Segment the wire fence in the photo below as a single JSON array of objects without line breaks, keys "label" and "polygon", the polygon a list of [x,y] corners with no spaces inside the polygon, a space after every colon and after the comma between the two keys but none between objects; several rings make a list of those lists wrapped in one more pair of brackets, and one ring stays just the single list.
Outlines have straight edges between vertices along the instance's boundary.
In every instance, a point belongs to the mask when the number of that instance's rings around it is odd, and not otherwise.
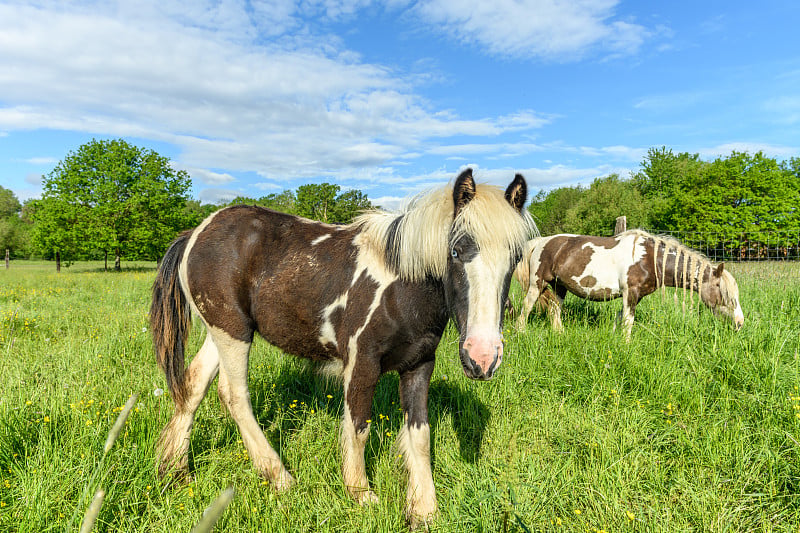
[{"label": "wire fence", "polygon": [[661,231],[655,233],[672,236],[684,244],[704,254],[713,261],[795,261],[800,260],[800,232],[793,233],[777,231],[771,232],[764,232],[742,233],[732,237],[712,232],[695,232]]}]

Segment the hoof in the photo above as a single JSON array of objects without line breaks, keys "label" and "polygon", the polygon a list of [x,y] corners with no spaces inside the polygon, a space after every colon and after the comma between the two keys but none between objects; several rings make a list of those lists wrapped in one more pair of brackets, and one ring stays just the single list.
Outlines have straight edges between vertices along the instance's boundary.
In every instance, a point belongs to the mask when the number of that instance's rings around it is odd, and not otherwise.
[{"label": "hoof", "polygon": [[410,530],[428,530],[430,525],[432,524],[436,516],[436,511],[425,514],[419,514],[415,512],[406,511],[406,520]]},{"label": "hoof", "polygon": [[433,499],[426,502],[418,500],[411,500],[407,502],[407,506],[405,510],[406,521],[411,529],[419,529],[423,528],[427,530],[430,524],[435,520],[438,510],[436,500]]},{"label": "hoof", "polygon": [[272,479],[272,483],[274,488],[277,492],[284,492],[290,489],[295,485],[296,485],[296,481],[287,470],[284,469],[282,472]]},{"label": "hoof", "polygon": [[372,491],[367,489],[365,490],[355,490],[351,491],[352,496],[359,505],[370,505],[379,503],[379,497]]},{"label": "hoof", "polygon": [[162,463],[158,469],[158,477],[167,484],[174,484],[185,485],[194,481],[194,476],[189,471],[188,467],[172,467],[168,464]]}]

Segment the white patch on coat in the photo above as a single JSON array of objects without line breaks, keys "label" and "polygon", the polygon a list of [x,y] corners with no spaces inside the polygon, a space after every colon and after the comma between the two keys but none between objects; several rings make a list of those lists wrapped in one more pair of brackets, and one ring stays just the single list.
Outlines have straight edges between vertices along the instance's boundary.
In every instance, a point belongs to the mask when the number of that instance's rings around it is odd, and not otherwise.
[{"label": "white patch on coat", "polygon": [[314,246],[326,240],[332,236],[330,234],[326,234],[318,237],[311,241],[311,245]]},{"label": "white patch on coat", "polygon": [[343,309],[347,306],[348,292],[345,292],[330,304],[323,309],[321,314],[322,322],[320,328],[320,335],[318,338],[319,343],[323,345],[330,344],[338,348],[335,329],[331,320],[331,315],[338,309]]},{"label": "white patch on coat", "polygon": [[[593,252],[589,262],[583,272],[571,278],[588,296],[593,288],[609,289],[613,297],[620,296],[627,287],[627,272],[630,265],[638,263],[646,253],[644,242],[635,235],[623,235],[616,238],[618,244],[610,249],[590,243],[585,243],[582,248],[590,248]],[[580,280],[586,276],[592,276],[597,280],[593,287],[581,287]]]},{"label": "white patch on coat", "polygon": [[197,316],[203,316],[193,299],[188,282],[188,259],[191,251],[197,239],[202,232],[212,221],[221,210],[211,214],[205,219],[194,229],[184,250],[179,267],[179,279],[181,287],[189,302],[192,310]]},{"label": "white patch on coat", "polygon": [[355,331],[348,340],[347,351],[347,362],[344,367],[343,374],[345,386],[345,392],[352,374],[353,367],[356,363],[356,359],[358,347],[358,339],[369,323],[374,313],[379,306],[386,288],[399,278],[388,269],[382,257],[378,257],[373,248],[366,243],[364,235],[358,234],[353,242],[358,251],[356,258],[356,267],[351,284],[353,288],[364,272],[378,284],[363,322]]}]

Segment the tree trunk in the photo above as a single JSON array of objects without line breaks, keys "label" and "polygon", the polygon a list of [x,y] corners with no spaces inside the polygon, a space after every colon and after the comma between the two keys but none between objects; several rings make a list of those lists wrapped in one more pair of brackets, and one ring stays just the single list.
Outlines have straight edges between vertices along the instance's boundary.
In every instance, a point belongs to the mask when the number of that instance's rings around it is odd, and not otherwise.
[{"label": "tree trunk", "polygon": [[117,271],[121,271],[121,263],[120,252],[118,248],[115,253],[115,263],[114,270]]},{"label": "tree trunk", "polygon": [[107,272],[108,270],[108,253],[106,250],[104,253],[104,271]]},{"label": "tree trunk", "polygon": [[61,273],[61,262],[60,251],[56,251],[55,257],[56,261],[56,267],[57,273]]},{"label": "tree trunk", "polygon": [[7,247],[5,255],[5,265],[6,269],[9,269],[10,263],[10,251]]}]

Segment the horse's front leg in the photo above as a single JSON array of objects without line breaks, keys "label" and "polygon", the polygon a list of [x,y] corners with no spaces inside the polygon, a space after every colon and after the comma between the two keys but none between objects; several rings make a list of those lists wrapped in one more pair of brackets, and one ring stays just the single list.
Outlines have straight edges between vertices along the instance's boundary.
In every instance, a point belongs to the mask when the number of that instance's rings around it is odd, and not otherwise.
[{"label": "horse's front leg", "polygon": [[525,294],[521,310],[517,320],[517,329],[524,330],[527,324],[527,319],[533,307],[536,303],[540,296],[541,291],[538,279],[532,281],[529,285]]},{"label": "horse's front leg", "polygon": [[627,289],[623,289],[622,294],[623,307],[620,318],[625,331],[625,341],[629,343],[631,339],[632,330],[635,314],[635,308],[638,301],[637,295],[636,295],[631,291]]},{"label": "horse's front leg", "polygon": [[345,365],[344,380],[344,411],[341,429],[342,467],[344,484],[352,497],[360,504],[377,502],[378,498],[370,489],[366,471],[364,452],[369,433],[371,418],[371,409],[375,387],[380,376],[380,368],[377,362],[366,360],[366,356],[360,355],[357,360],[353,361],[350,368]]},{"label": "horse's front leg", "polygon": [[426,523],[434,517],[437,511],[437,504],[431,469],[430,450],[430,430],[428,420],[428,397],[429,383],[434,367],[434,361],[427,361],[413,370],[402,373],[400,377],[400,397],[404,415],[404,424],[397,441],[398,451],[402,452],[408,472],[407,498],[405,512],[408,520],[413,528]]}]

